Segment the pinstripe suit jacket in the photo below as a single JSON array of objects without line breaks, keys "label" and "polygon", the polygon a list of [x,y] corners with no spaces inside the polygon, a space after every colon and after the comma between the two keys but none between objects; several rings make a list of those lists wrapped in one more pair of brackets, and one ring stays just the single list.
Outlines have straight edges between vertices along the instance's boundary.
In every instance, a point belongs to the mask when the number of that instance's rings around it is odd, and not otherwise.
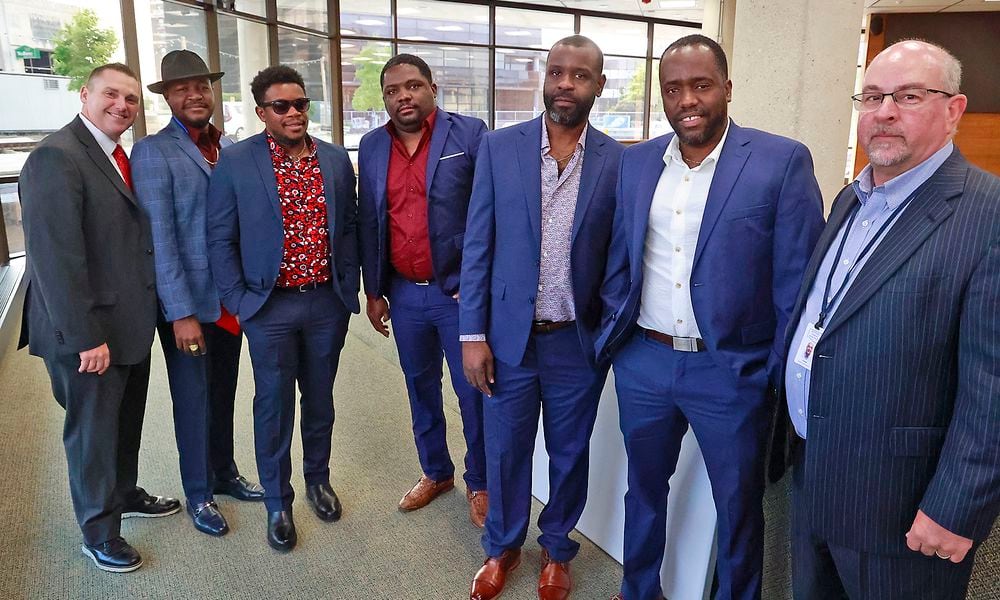
[{"label": "pinstripe suit jacket", "polygon": [[[808,405],[808,440],[805,446],[805,502],[814,531],[834,543],[859,550],[893,554],[907,552],[904,536],[919,509],[948,530],[973,539],[985,539],[1000,508],[1000,179],[968,164],[957,148],[936,173],[915,192],[915,197],[858,274],[816,346]],[[830,219],[809,264],[789,329],[795,328],[823,257],[858,199],[849,185],[836,199]]]}]

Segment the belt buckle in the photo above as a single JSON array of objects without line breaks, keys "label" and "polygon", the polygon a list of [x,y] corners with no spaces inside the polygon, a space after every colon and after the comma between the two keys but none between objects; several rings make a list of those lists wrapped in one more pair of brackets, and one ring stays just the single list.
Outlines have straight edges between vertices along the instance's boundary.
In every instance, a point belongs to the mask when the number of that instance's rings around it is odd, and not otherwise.
[{"label": "belt buckle", "polygon": [[697,343],[697,338],[689,337],[680,337],[674,336],[672,339],[672,346],[674,350],[685,352],[698,352]]},{"label": "belt buckle", "polygon": [[315,281],[307,283],[297,286],[297,292],[302,293],[309,291],[315,290],[318,285]]},{"label": "belt buckle", "polygon": [[421,286],[427,286],[431,283],[430,282],[429,280],[426,280],[422,281],[418,281],[412,282],[416,285]]}]

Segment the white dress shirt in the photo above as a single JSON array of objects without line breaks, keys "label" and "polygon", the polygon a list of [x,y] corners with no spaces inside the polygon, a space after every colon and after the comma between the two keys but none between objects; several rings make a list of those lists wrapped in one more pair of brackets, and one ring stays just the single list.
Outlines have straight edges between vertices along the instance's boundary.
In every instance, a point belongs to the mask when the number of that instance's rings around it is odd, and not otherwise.
[{"label": "white dress shirt", "polygon": [[663,156],[664,165],[651,204],[646,235],[643,262],[643,282],[638,326],[678,337],[701,337],[695,316],[689,287],[695,253],[705,208],[717,163],[728,134],[729,123],[718,144],[700,165],[690,169],[683,160],[676,134],[671,140]]},{"label": "white dress shirt", "polygon": [[121,176],[124,182],[124,177],[113,155],[114,150],[119,143],[112,139],[95,125],[84,115],[80,113],[81,120],[94,137],[102,150],[106,155],[117,173]]}]

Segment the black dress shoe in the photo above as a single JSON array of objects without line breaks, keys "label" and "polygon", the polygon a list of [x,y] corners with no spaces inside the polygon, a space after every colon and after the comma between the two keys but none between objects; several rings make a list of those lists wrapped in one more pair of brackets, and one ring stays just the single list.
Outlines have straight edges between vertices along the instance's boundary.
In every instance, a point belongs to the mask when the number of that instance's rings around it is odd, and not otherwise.
[{"label": "black dress shoe", "polygon": [[213,492],[217,494],[227,495],[242,501],[259,501],[264,499],[264,489],[258,484],[249,481],[240,475],[230,479],[216,481]]},{"label": "black dress shoe", "polygon": [[331,522],[339,520],[342,512],[342,508],[339,500],[336,494],[328,483],[323,484],[309,485],[306,489],[307,500],[314,511],[320,519],[327,522]]},{"label": "black dress shoe", "polygon": [[297,541],[297,536],[291,510],[284,511],[268,512],[268,528],[267,537],[269,545],[276,550],[283,552],[287,552],[293,549]]},{"label": "black dress shoe", "polygon": [[229,530],[229,526],[225,518],[214,501],[210,501],[194,505],[187,503],[187,512],[191,517],[195,528],[204,533],[214,536],[220,536],[225,535]]},{"label": "black dress shoe", "polygon": [[81,549],[84,555],[90,557],[98,568],[105,571],[122,573],[134,571],[142,566],[142,559],[139,553],[121,537],[116,537],[106,542],[95,545],[82,544]]},{"label": "black dress shoe", "polygon": [[122,518],[140,517],[147,518],[152,518],[163,517],[174,514],[180,511],[180,501],[173,498],[149,495],[144,489],[137,487],[133,498],[123,507],[122,514]]}]

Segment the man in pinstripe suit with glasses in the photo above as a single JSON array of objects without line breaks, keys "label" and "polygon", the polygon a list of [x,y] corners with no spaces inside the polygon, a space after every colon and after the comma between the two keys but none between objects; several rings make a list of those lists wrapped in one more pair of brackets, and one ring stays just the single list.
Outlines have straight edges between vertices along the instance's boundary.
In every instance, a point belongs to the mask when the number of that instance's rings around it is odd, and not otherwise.
[{"label": "man in pinstripe suit with glasses", "polygon": [[1000,179],[969,164],[951,142],[968,100],[960,93],[961,65],[948,51],[926,42],[902,41],[884,50],[869,65],[861,93],[852,97],[859,117],[858,138],[871,163],[840,193],[807,271],[789,331],[784,389],[788,404],[793,478],[792,557],[795,598],[963,599],[977,546],[989,533],[1000,507],[1000,235]]}]

